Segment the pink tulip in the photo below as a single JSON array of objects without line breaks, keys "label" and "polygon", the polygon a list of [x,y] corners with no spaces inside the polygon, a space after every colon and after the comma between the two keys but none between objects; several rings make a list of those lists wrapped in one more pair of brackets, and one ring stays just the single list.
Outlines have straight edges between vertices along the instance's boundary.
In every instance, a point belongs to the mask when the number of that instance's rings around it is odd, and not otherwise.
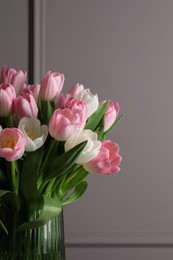
[{"label": "pink tulip", "polygon": [[62,93],[58,99],[57,108],[70,108],[68,109],[73,110],[73,114],[75,111],[80,117],[80,127],[83,128],[86,122],[87,118],[87,109],[88,109],[86,104],[81,100],[77,100],[70,95],[71,94],[66,93]]},{"label": "pink tulip", "polygon": [[120,168],[118,167],[120,164],[122,160],[122,158],[119,154],[119,148],[118,144],[115,143],[110,141],[111,140],[106,140],[102,142],[102,146],[101,146],[99,154],[92,160],[84,164],[83,165],[83,166],[87,171],[96,173],[101,174],[107,175],[112,174],[119,172]]},{"label": "pink tulip", "polygon": [[80,128],[83,128],[85,124],[87,119],[88,109],[87,105],[81,100],[77,100],[74,98],[70,98],[66,105],[66,108],[68,108],[74,112],[72,113],[76,113],[79,114],[80,118]]},{"label": "pink tulip", "polygon": [[[104,118],[104,132],[108,130],[114,123],[115,122],[117,117],[119,113],[119,104],[116,102],[110,101],[109,105],[105,113]],[[102,104],[108,101],[105,100],[99,103]]]},{"label": "pink tulip", "polygon": [[1,71],[1,74],[0,83],[10,83],[15,89],[17,97],[22,91],[24,87],[27,76],[27,72],[22,70],[16,71],[15,69],[11,68],[4,67]]},{"label": "pink tulip", "polygon": [[56,108],[65,108],[67,104],[67,103],[70,99],[71,97],[72,99],[72,95],[68,93],[64,93],[60,94],[60,95],[57,101]]},{"label": "pink tulip", "polygon": [[87,113],[87,118],[89,118],[97,109],[99,105],[98,99],[98,95],[96,94],[93,95],[90,91],[89,89],[85,89],[85,90],[80,92],[75,98],[78,100],[81,100],[86,103],[88,112]]},{"label": "pink tulip", "polygon": [[38,101],[38,98],[40,89],[40,85],[39,84],[36,84],[32,85],[27,85],[23,91],[24,96],[26,93],[33,95],[34,98],[37,104]]},{"label": "pink tulip", "polygon": [[82,100],[87,106],[87,118],[89,118],[97,109],[99,105],[98,99],[98,95],[93,95],[90,91],[89,89],[85,89],[83,85],[80,85],[79,83],[77,84],[71,88],[69,92],[74,98],[78,100]]},{"label": "pink tulip", "polygon": [[26,143],[25,138],[21,130],[20,130],[16,128],[6,128],[0,132],[0,157],[4,158],[8,161],[13,161],[18,159],[21,158],[24,153]]},{"label": "pink tulip", "polygon": [[12,85],[4,83],[0,85],[0,116],[2,117],[6,117],[10,116],[11,113],[12,115],[13,109],[13,102],[16,97],[16,94],[14,89]]},{"label": "pink tulip", "polygon": [[54,72],[48,71],[44,78],[43,79],[41,83],[40,95],[43,100],[54,101],[57,99],[62,89],[64,82],[65,78],[64,75],[58,72]]},{"label": "pink tulip", "polygon": [[24,96],[19,96],[15,99],[14,103],[14,107],[15,115],[18,122],[22,117],[35,118],[37,117],[38,112],[38,108],[34,98],[31,94],[26,93]]},{"label": "pink tulip", "polygon": [[74,112],[71,110],[67,108],[63,109],[59,109],[55,110],[50,120],[49,125],[49,132],[52,137],[59,141],[64,141],[68,139],[71,135],[76,133],[79,129],[81,124],[81,120],[79,115],[75,110]]},{"label": "pink tulip", "polygon": [[77,96],[80,92],[84,91],[84,86],[81,84],[78,83],[72,87],[69,92],[73,97],[77,97]]}]

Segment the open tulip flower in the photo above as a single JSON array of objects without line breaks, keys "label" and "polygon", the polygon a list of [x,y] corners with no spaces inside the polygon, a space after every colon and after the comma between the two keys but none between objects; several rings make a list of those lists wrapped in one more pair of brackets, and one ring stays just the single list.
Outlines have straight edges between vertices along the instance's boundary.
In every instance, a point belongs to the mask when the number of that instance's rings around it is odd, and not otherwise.
[{"label": "open tulip flower", "polygon": [[[119,103],[105,100],[100,102],[97,94],[93,95],[89,89],[78,83],[71,88],[67,93],[63,92],[63,87],[65,78],[62,73],[48,71],[39,84],[29,85],[26,84],[27,72],[21,70],[17,71],[15,69],[4,67],[1,72],[0,81],[0,207],[27,210],[29,215],[28,222],[23,223],[19,228],[21,230],[29,229],[43,225],[50,219],[60,214],[63,205],[74,202],[80,198],[87,189],[87,176],[91,173],[96,173],[104,175],[109,175],[119,172],[122,158],[119,154],[119,147],[117,143],[107,140],[107,136],[117,125],[123,116],[123,114],[118,117],[119,111]],[[38,209],[40,213],[38,219],[32,220],[33,213]],[[0,219],[0,225],[6,233],[6,228]]]}]

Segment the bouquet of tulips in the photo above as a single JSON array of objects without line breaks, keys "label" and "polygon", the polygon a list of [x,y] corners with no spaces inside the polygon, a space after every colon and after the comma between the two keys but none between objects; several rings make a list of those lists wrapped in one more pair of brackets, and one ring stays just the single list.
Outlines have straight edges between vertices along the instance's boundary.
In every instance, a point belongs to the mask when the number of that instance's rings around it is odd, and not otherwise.
[{"label": "bouquet of tulips", "polygon": [[[117,102],[107,101],[106,100],[99,102],[97,95],[93,95],[89,89],[85,89],[83,85],[77,84],[72,87],[68,93],[61,93],[64,83],[64,75],[58,72],[54,72],[48,71],[42,80],[40,84],[30,85],[26,85],[27,72],[11,68],[3,67],[1,71],[0,82],[0,208],[6,208],[18,210],[28,210],[28,220],[19,226],[17,230],[22,230],[34,228],[43,225],[50,219],[60,214],[63,205],[76,201],[82,196],[87,187],[86,177],[91,172],[105,175],[117,173],[120,169],[119,166],[122,159],[119,153],[119,146],[114,142],[106,139],[108,135],[121,119],[123,114],[118,117],[119,111],[119,106]],[[39,216],[33,220],[32,215],[38,209],[40,213]],[[0,227],[7,231],[2,221],[0,219]]]}]

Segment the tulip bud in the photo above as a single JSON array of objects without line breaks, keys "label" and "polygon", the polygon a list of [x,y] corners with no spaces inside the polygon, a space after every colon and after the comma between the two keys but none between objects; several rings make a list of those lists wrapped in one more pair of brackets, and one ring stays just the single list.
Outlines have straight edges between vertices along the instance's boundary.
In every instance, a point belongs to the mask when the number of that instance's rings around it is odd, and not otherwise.
[{"label": "tulip bud", "polygon": [[27,76],[27,72],[22,70],[16,71],[15,69],[11,68],[4,67],[1,71],[1,74],[0,83],[9,83],[14,87],[17,96],[22,92],[25,85],[25,83]]},{"label": "tulip bud", "polygon": [[80,128],[84,128],[85,124],[87,119],[88,109],[87,105],[81,100],[77,100],[74,98],[70,98],[68,102],[66,104],[66,108],[68,108],[74,112],[72,113],[77,113],[79,115],[80,119]]},{"label": "tulip bud", "polygon": [[87,114],[87,118],[91,116],[97,109],[99,105],[98,99],[98,95],[95,94],[95,95],[92,94],[89,89],[85,89],[85,90],[80,92],[76,97],[77,100],[80,100],[85,101],[83,102],[87,104],[88,111]]},{"label": "tulip bud", "polygon": [[75,111],[66,108],[64,109],[59,109],[55,110],[50,120],[49,125],[49,132],[52,137],[59,141],[64,141],[68,139],[71,135],[76,133],[80,127],[81,123],[81,120],[79,114]]},{"label": "tulip bud", "polygon": [[[119,104],[116,102],[110,101],[109,105],[105,113],[104,118],[104,132],[108,130],[114,123],[115,122],[119,112]],[[108,101],[105,100],[99,103],[102,104]]]},{"label": "tulip bud", "polygon": [[54,72],[48,71],[44,78],[43,79],[41,83],[40,95],[43,100],[47,100],[51,102],[56,100],[58,97],[62,89],[64,82],[65,78],[64,75],[58,72]]},{"label": "tulip bud", "polygon": [[32,94],[37,104],[38,100],[38,98],[40,89],[40,85],[39,84],[35,84],[33,85],[27,85],[24,90],[23,92],[24,96],[26,93],[31,94]]},{"label": "tulip bud", "polygon": [[80,92],[84,91],[84,87],[81,83],[81,85],[78,83],[72,87],[69,92],[73,97],[76,97]]},{"label": "tulip bud", "polygon": [[12,115],[13,109],[13,102],[16,97],[16,94],[14,89],[12,85],[8,84],[4,83],[6,84],[1,84],[0,87],[0,116],[3,117],[8,117],[11,113]]},{"label": "tulip bud", "polygon": [[72,95],[68,93],[62,93],[59,97],[57,101],[56,107],[57,109],[60,108],[65,108],[67,103],[72,97]]},{"label": "tulip bud", "polygon": [[15,115],[18,122],[22,117],[35,118],[36,118],[38,113],[38,108],[34,98],[31,94],[26,93],[24,96],[19,96],[15,99],[14,104]]}]

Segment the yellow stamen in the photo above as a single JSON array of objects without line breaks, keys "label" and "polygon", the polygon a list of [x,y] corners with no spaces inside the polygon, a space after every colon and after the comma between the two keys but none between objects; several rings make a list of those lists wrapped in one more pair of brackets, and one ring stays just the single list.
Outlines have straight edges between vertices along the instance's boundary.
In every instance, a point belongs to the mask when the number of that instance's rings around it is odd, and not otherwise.
[{"label": "yellow stamen", "polygon": [[37,137],[36,136],[32,130],[30,130],[27,132],[26,133],[31,140],[33,140]]},{"label": "yellow stamen", "polygon": [[13,139],[9,137],[7,138],[0,143],[0,148],[9,148],[14,149],[17,141],[16,139]]}]

